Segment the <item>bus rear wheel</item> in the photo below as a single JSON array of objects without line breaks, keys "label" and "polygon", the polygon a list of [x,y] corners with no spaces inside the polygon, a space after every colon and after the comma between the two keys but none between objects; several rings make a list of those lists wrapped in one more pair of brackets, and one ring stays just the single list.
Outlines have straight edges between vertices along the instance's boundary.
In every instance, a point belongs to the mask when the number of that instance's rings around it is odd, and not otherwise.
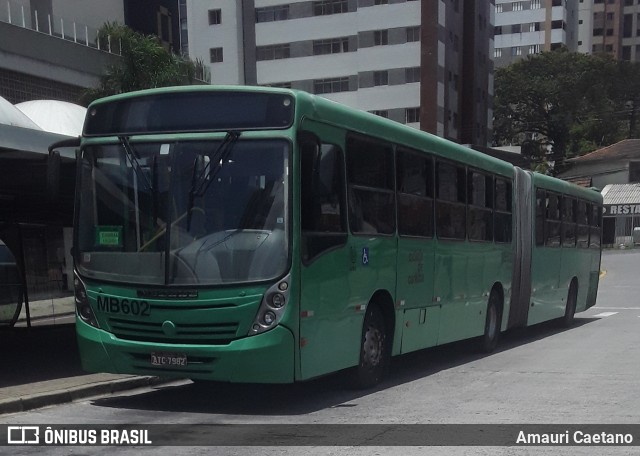
[{"label": "bus rear wheel", "polygon": [[500,334],[501,311],[500,300],[500,296],[496,291],[492,291],[487,305],[487,309],[484,333],[481,340],[480,348],[482,352],[487,353],[493,352],[497,346]]},{"label": "bus rear wheel", "polygon": [[571,284],[568,293],[564,316],[562,319],[562,326],[567,328],[573,325],[574,320],[574,316],[576,311],[577,299],[577,286],[575,280]]},{"label": "bus rear wheel", "polygon": [[355,373],[355,386],[359,388],[370,388],[381,382],[385,375],[390,361],[390,343],[386,329],[384,317],[380,309],[375,305],[369,305],[365,316],[361,340],[360,355],[360,360]]}]

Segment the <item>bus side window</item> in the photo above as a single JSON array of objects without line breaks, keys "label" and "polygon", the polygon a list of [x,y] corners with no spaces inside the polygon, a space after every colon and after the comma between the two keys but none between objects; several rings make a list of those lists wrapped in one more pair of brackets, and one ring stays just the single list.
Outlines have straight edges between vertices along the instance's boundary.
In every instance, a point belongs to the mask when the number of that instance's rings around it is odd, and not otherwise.
[{"label": "bus side window", "polygon": [[543,246],[545,239],[545,217],[547,201],[545,191],[541,189],[536,189],[536,215],[535,230],[536,246]]},{"label": "bus side window", "polygon": [[562,247],[576,247],[576,199],[567,196],[562,197],[562,210],[561,214],[562,222]]},{"label": "bus side window", "polygon": [[590,208],[585,201],[581,200],[577,200],[577,212],[576,216],[577,220],[577,246],[580,248],[588,248],[589,244],[589,234],[588,211]]},{"label": "bus side window", "polygon": [[508,180],[500,178],[495,178],[495,191],[494,236],[496,242],[505,243],[510,243],[512,240],[512,183]]},{"label": "bus side window", "polygon": [[469,170],[467,187],[468,191],[468,234],[469,240],[478,241],[493,241],[494,232],[493,225],[493,199],[494,183],[492,177],[476,171]]},{"label": "bus side window", "polygon": [[306,264],[329,249],[342,245],[346,242],[346,229],[344,205],[344,163],[342,150],[338,146],[329,144],[321,144],[306,138],[301,144],[301,166],[302,170],[301,183],[302,188],[301,215],[303,242],[303,259]]},{"label": "bus side window", "polygon": [[593,248],[599,249],[601,245],[601,235],[602,213],[602,207],[596,204],[591,205],[590,228],[590,247]]},{"label": "bus side window", "polygon": [[425,237],[430,238],[434,235],[433,210],[433,196],[434,190],[433,179],[433,159],[408,150],[398,149],[396,165],[397,175],[396,179],[398,212],[398,233],[402,236]]},{"label": "bus side window", "polygon": [[559,194],[547,193],[546,219],[545,236],[545,245],[549,247],[560,247],[560,224],[560,204],[561,198]]},{"label": "bus side window", "polygon": [[457,166],[451,163],[437,162],[436,167],[436,230],[438,238],[449,239],[464,240],[466,237],[466,171],[463,166]]},{"label": "bus side window", "polygon": [[349,213],[350,227],[353,233],[360,234],[381,234],[390,235],[395,232],[395,204],[393,152],[390,144],[384,143],[371,138],[350,135],[347,139],[347,163],[349,202]]}]

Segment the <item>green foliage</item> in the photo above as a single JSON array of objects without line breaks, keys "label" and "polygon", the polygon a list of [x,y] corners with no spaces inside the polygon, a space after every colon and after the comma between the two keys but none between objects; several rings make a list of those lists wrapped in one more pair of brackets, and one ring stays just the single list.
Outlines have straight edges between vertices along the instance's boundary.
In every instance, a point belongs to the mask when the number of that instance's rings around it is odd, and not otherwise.
[{"label": "green foliage", "polygon": [[580,155],[628,137],[637,137],[640,129],[636,120],[637,110],[640,106],[640,66],[634,63],[616,61],[606,55],[590,55],[568,52],[565,48],[551,52],[544,52],[495,71],[494,126],[494,139],[497,144],[522,144],[524,153],[530,156],[534,163],[542,164],[541,168],[547,168],[549,161],[556,162],[556,172],[565,158]]},{"label": "green foliage", "polygon": [[98,32],[99,45],[101,49],[110,49],[115,52],[120,52],[121,56],[116,63],[108,66],[105,72],[101,77],[98,87],[86,90],[83,96],[83,103],[87,104],[96,99],[106,96],[143,89],[179,85],[187,85],[193,83],[197,69],[198,64],[167,51],[157,37],[143,35],[134,31],[128,27],[117,23],[105,23]]}]

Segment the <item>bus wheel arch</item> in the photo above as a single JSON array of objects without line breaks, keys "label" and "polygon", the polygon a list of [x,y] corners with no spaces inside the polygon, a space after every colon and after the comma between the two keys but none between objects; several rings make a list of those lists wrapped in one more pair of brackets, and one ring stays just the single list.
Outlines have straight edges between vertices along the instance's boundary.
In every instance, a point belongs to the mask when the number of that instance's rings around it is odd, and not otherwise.
[{"label": "bus wheel arch", "polygon": [[378,307],[382,313],[384,319],[387,335],[392,345],[395,329],[395,308],[393,299],[390,293],[386,290],[377,290],[371,298],[367,307],[374,305]]},{"label": "bus wheel arch", "polygon": [[481,341],[480,350],[485,353],[490,353],[494,351],[497,346],[501,332],[503,311],[504,307],[504,291],[501,283],[495,283],[492,288],[487,302],[486,317],[485,322],[484,333],[481,337]]},{"label": "bus wheel arch", "polygon": [[384,290],[379,290],[372,297],[367,306],[363,322],[359,358],[359,362],[354,373],[354,385],[359,388],[370,388],[381,382],[388,370],[391,357],[395,319],[393,301],[390,294]]},{"label": "bus wheel arch", "polygon": [[562,326],[566,328],[570,327],[573,323],[577,305],[578,287],[578,279],[575,277],[573,277],[570,283],[569,288],[567,294],[567,298],[565,308],[565,313],[561,320]]}]

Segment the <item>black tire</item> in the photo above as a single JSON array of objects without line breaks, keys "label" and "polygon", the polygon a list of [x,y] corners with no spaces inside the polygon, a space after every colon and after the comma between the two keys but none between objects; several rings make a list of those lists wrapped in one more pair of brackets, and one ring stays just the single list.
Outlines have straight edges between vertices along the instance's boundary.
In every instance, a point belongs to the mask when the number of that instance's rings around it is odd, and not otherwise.
[{"label": "black tire", "polygon": [[370,388],[380,383],[386,374],[389,366],[391,350],[390,342],[386,328],[384,317],[380,309],[375,305],[369,305],[364,320],[361,340],[360,355],[359,363],[356,369],[354,382],[356,387],[361,388]]},{"label": "black tire", "polygon": [[568,293],[567,300],[565,308],[565,314],[561,321],[563,327],[567,328],[572,326],[574,322],[574,318],[576,310],[577,302],[577,296],[578,288],[576,282],[572,280]]},{"label": "black tire", "polygon": [[481,339],[480,350],[484,353],[490,353],[494,351],[498,344],[500,334],[501,318],[501,313],[500,297],[498,293],[492,290],[487,304],[487,308],[484,333]]}]

